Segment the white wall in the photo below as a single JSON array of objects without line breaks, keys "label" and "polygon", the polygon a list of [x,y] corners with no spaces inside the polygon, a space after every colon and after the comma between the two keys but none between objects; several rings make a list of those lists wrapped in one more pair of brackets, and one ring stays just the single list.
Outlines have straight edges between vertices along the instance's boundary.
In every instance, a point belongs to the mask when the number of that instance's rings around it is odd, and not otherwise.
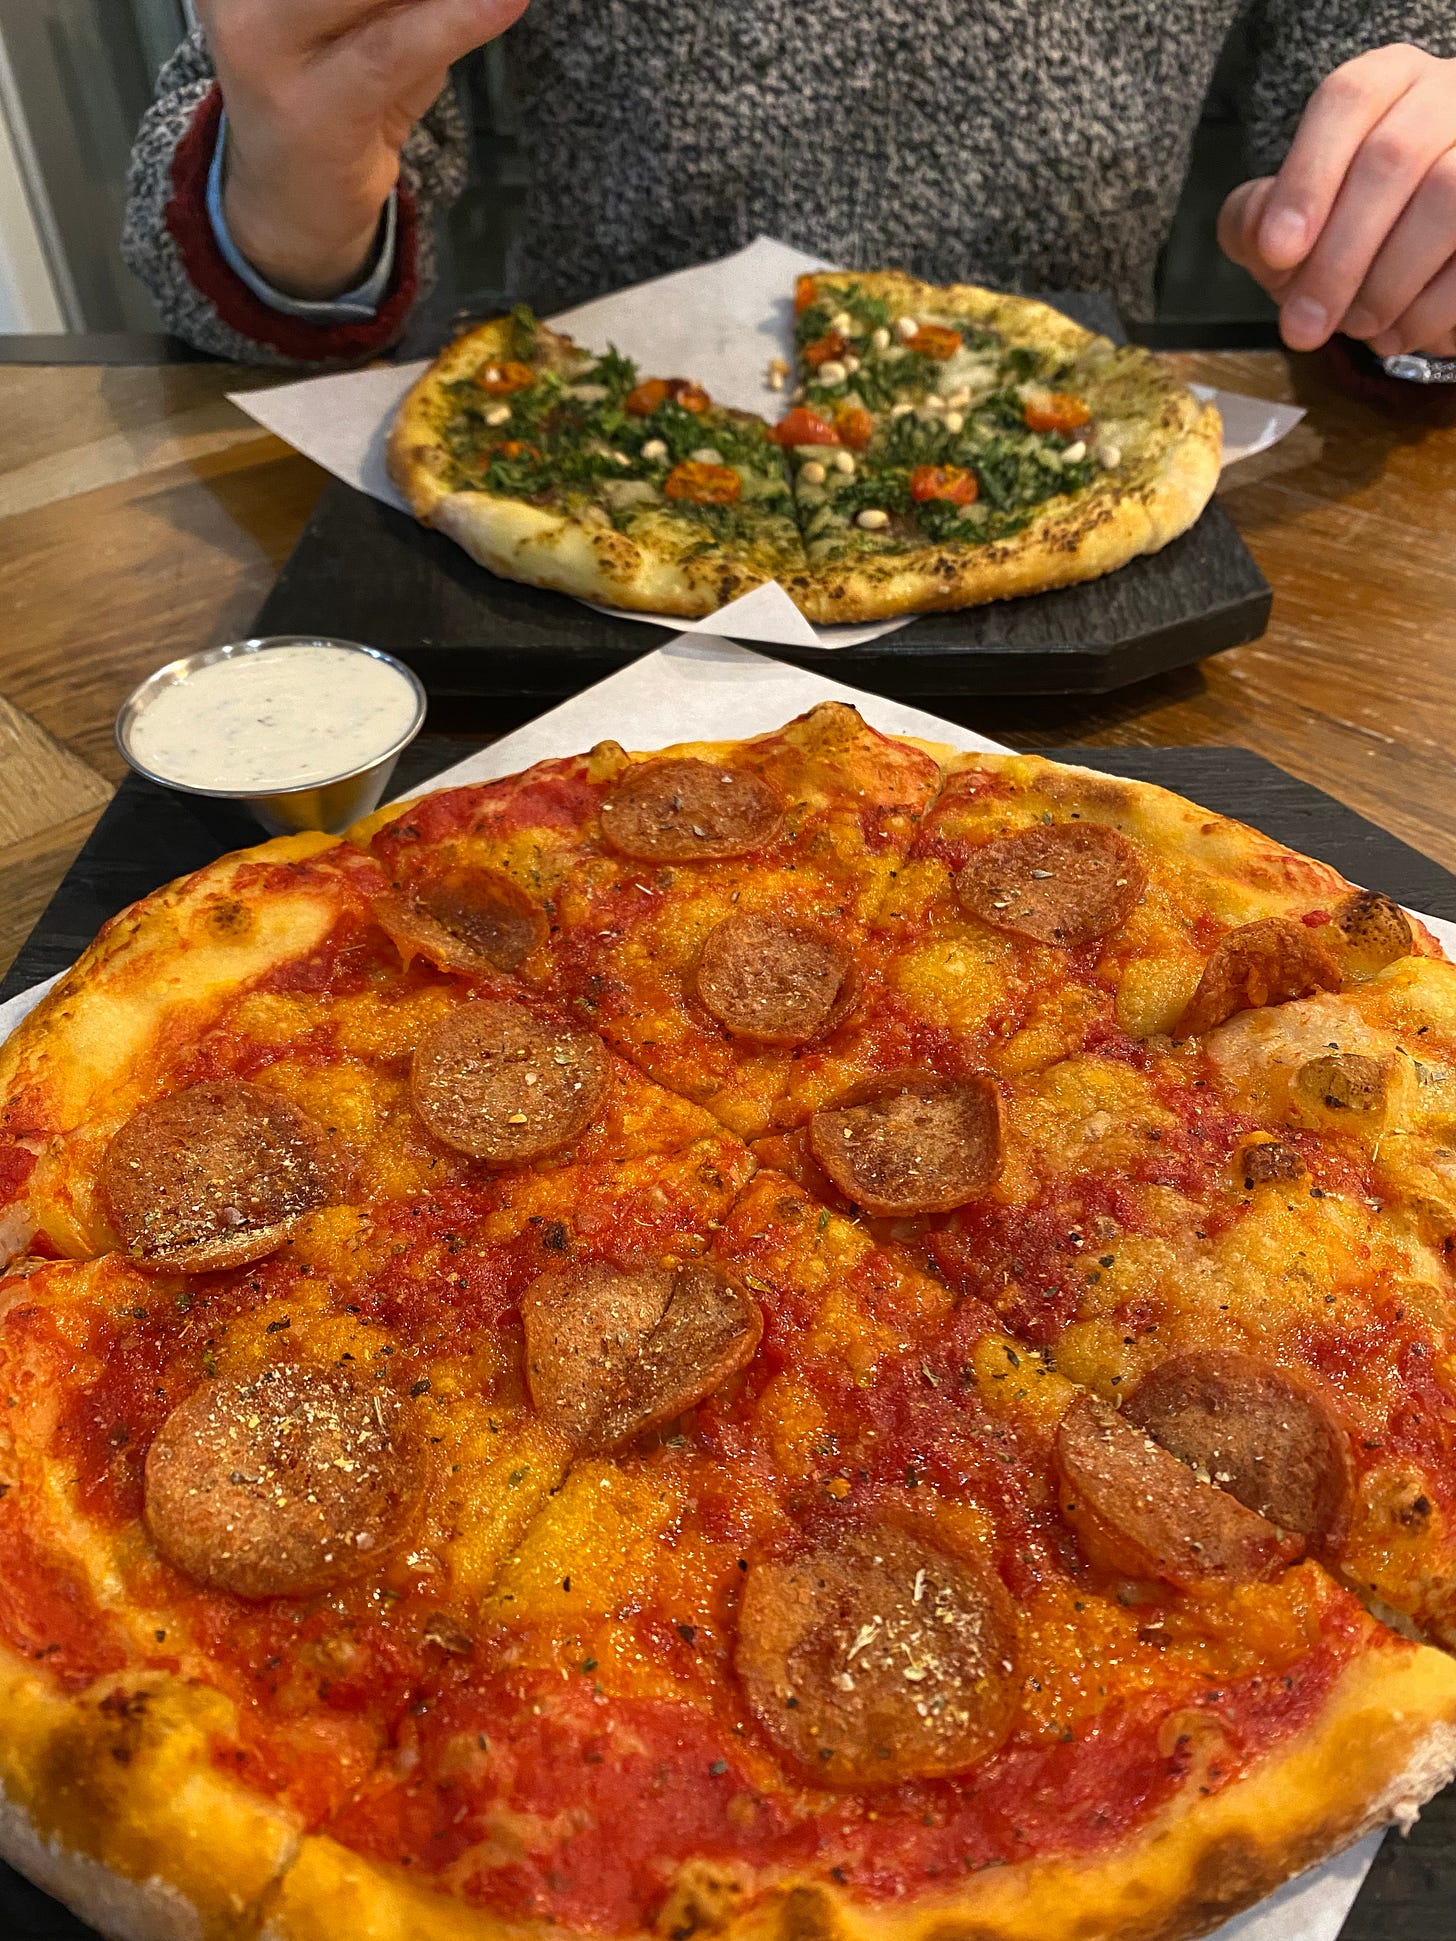
[{"label": "white wall", "polygon": [[4,44],[0,40],[0,334],[57,333],[67,328],[61,301],[27,190],[20,158],[28,138],[23,126],[12,120],[16,96]]}]

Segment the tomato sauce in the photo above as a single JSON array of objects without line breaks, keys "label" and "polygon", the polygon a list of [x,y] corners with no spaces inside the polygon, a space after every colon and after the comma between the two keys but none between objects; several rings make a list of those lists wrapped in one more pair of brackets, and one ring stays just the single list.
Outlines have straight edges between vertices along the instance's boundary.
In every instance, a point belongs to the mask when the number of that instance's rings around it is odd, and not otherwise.
[{"label": "tomato sauce", "polygon": [[403,866],[415,844],[427,848],[476,834],[504,840],[535,829],[559,833],[576,843],[583,827],[595,824],[604,788],[589,779],[585,757],[541,762],[519,777],[433,793],[412,806],[408,813],[385,825],[372,839],[371,852],[391,871]]},{"label": "tomato sauce", "polygon": [[124,1666],[127,1656],[123,1639],[113,1622],[99,1609],[79,1572],[26,1530],[21,1492],[10,1488],[0,1500],[0,1636],[11,1649],[40,1666],[67,1690],[77,1690]]},{"label": "tomato sauce", "polygon": [[36,1164],[36,1156],[24,1147],[9,1142],[0,1142],[0,1203],[12,1201],[18,1196],[29,1180]]},{"label": "tomato sauce", "polygon": [[[406,1722],[396,1750],[329,1828],[332,1835],[359,1852],[449,1883],[466,1898],[506,1917],[533,1916],[608,1936],[650,1926],[662,1903],[673,1864],[691,1857],[746,1864],[762,1876],[811,1872],[871,1901],[890,1901],[936,1881],[953,1884],[983,1869],[1049,1855],[1093,1855],[1132,1833],[1177,1795],[1189,1772],[1188,1742],[1163,1749],[1166,1704],[1154,1696],[1108,1710],[1091,1729],[1046,1745],[1016,1739],[960,1782],[922,1782],[842,1801],[768,1779],[753,1724],[718,1720],[685,1705],[608,1696],[587,1676],[504,1673],[472,1690],[447,1688]],[[1313,1719],[1354,1645],[1335,1622],[1311,1654],[1277,1679],[1258,1676],[1191,1695],[1188,1710],[1217,1721],[1222,1743],[1201,1784],[1214,1793]]]}]

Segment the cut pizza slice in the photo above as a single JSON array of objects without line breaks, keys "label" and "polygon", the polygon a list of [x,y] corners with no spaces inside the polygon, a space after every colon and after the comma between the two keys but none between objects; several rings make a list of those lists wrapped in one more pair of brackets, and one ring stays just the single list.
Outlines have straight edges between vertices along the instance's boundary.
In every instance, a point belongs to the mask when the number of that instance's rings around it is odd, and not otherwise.
[{"label": "cut pizza slice", "polygon": [[[579,1459],[505,1564],[480,1609],[494,1659],[467,1677],[447,1666],[402,1720],[397,1742],[320,1836],[306,1840],[272,1900],[263,1932],[279,1941],[314,1941],[343,1921],[363,1935],[460,1936],[504,1923],[522,1932],[908,1935],[956,1925],[1008,1941],[1042,1941],[1071,1903],[1090,1932],[1197,1933],[1374,1824],[1409,1816],[1456,1763],[1456,1666],[1382,1628],[1289,1535],[1194,1473],[1007,1338],[986,1308],[949,1292],[782,1176],[760,1173],[720,1228],[705,1264],[758,1308],[757,1348],[676,1420]],[[629,1378],[638,1350],[625,1343],[602,1354]]]},{"label": "cut pizza slice", "polygon": [[799,378],[794,407],[774,434],[794,456],[795,495],[812,573],[799,602],[815,620],[863,619],[962,606],[1093,578],[1168,543],[1197,519],[1217,483],[1221,434],[1216,410],[1201,403],[1146,351],[1114,345],[1045,305],[968,286],[930,287],[900,273],[817,273],[798,285]]},{"label": "cut pizza slice", "polygon": [[430,959],[409,940],[418,915],[358,847],[308,837],[237,854],[169,887],[118,919],[6,1046],[0,1112],[9,1142],[12,1249],[77,1258],[119,1250],[141,1271],[162,1278],[224,1272],[314,1248],[320,1236],[370,1234],[460,1233],[496,1244],[608,1191],[625,1232],[654,1204],[683,1213],[690,1226],[710,1218],[753,1163],[713,1115],[658,1086],[609,1049],[589,1022],[543,1000],[479,953]]},{"label": "cut pizza slice", "polygon": [[705,615],[769,580],[802,578],[804,557],[782,454],[760,418],[714,404],[705,389],[688,379],[641,378],[635,366],[613,350],[597,357],[521,311],[478,327],[446,350],[405,399],[389,442],[390,474],[419,519],[449,534],[475,559],[499,575],[611,605],[687,617]]},{"label": "cut pizza slice", "polygon": [[[594,1135],[552,1161],[450,1167],[461,1140],[540,1133],[556,1038],[522,1054],[522,1009],[503,1053],[521,1106],[501,1113],[488,1048],[441,1037],[416,1079],[427,1112],[446,1102],[438,1176],[413,1197],[315,1209],[270,1256],[189,1276],[108,1253],[93,1261],[32,1261],[0,1282],[0,1390],[7,1402],[0,1471],[0,1683],[11,1728],[0,1751],[0,1849],[94,1912],[96,1879],[143,1906],[185,1893],[210,1936],[235,1935],[298,1840],[337,1811],[447,1667],[469,1679],[496,1666],[487,1595],[579,1454],[634,1439],[700,1400],[754,1353],[761,1325],[755,1301],[703,1262],[710,1237],[753,1168],[746,1151],[700,1110],[664,1095],[602,1049]],[[187,1855],[208,1836],[189,1811],[228,1833],[217,1882],[197,1882]],[[126,1790],[107,1785],[112,1762],[136,1761]],[[471,1021],[500,1007],[480,998],[449,1015]]]},{"label": "cut pizza slice", "polygon": [[[454,791],[372,817],[354,833],[396,888],[402,913],[399,932],[442,965],[460,965],[483,950],[592,1024],[655,1081],[704,1105],[745,1138],[767,1133],[792,1074],[837,1043],[862,1004],[873,970],[871,921],[940,786],[944,753],[880,734],[843,704],[827,703],[773,734],[734,744],[691,743],[646,759],[606,744],[574,763],[544,764],[508,782]],[[504,953],[497,940],[511,927],[520,944]]]}]

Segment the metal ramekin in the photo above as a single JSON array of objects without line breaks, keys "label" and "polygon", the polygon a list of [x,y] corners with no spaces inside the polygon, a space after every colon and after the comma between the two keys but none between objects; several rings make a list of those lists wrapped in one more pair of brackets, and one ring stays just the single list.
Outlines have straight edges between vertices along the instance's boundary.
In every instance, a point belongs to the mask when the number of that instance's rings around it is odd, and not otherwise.
[{"label": "metal ramekin", "polygon": [[[197,652],[162,666],[135,689],[118,712],[115,732],[119,751],[134,771],[157,784],[184,793],[243,803],[271,835],[313,830],[338,833],[377,806],[394,771],[399,756],[420,731],[425,719],[428,696],[413,671],[389,654],[358,643],[319,635],[289,635],[249,639]],[[286,646],[336,647],[384,662],[402,674],[415,693],[416,709],[409,730],[368,764],[302,787],[263,794],[244,790],[208,789],[178,782],[146,767],[131,748],[131,729],[158,690],[182,682],[198,669],[216,662]],[[327,724],[320,723],[320,738],[327,736]]]}]

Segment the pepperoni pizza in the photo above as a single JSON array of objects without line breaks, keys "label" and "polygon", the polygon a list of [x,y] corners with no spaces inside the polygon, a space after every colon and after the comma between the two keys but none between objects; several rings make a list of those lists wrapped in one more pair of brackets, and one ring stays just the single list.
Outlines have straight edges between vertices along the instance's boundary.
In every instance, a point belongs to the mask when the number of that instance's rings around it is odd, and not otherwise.
[{"label": "pepperoni pizza", "polygon": [[124,913],[0,1053],[0,1848],[112,1934],[247,1937],[824,1937],[1194,1935],[1372,1826],[1408,1821],[1456,1764],[1456,1385],[1451,1340],[1456,1211],[1456,971],[1393,903],[1162,791],[1018,756],[972,756],[879,735],[833,704],[760,739],[630,755],[615,745],[378,813],[344,839],[292,838],[223,860]]}]

